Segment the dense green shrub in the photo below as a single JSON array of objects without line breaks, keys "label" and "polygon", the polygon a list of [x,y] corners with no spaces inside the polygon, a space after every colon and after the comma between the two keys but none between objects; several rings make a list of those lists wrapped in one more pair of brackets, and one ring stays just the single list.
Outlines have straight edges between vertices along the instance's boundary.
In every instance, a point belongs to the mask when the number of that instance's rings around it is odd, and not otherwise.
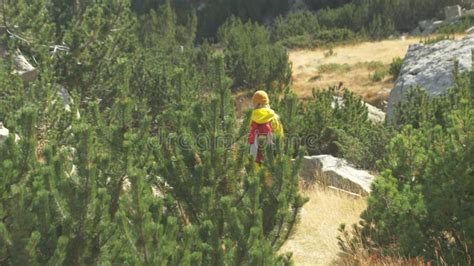
[{"label": "dense green shrub", "polygon": [[301,35],[289,37],[279,41],[278,43],[285,47],[290,48],[296,49],[313,48],[321,46],[320,42],[314,38],[314,35],[306,34]]},{"label": "dense green shrub", "polygon": [[338,29],[324,30],[323,30],[319,32],[315,35],[315,39],[322,43],[323,44],[335,44],[350,43],[350,42],[355,40],[356,38],[355,34],[352,31],[345,28],[336,28]]},{"label": "dense green shrub", "polygon": [[305,48],[326,47],[330,47],[339,44],[347,44],[352,43],[359,39],[354,32],[347,29],[332,29],[330,30],[320,30],[315,33],[305,33],[301,35],[288,36],[282,39],[277,39],[278,43],[279,43],[286,47],[291,48]]},{"label": "dense green shrub", "polygon": [[377,160],[385,153],[385,146],[391,135],[391,130],[383,125],[374,124],[368,120],[368,112],[366,107],[360,97],[355,96],[346,89],[341,98],[335,98],[335,90],[326,90],[324,91],[313,91],[313,98],[309,100],[305,107],[302,131],[303,141],[308,153],[312,155],[323,154],[329,154],[340,157],[346,158],[355,165],[361,167],[371,169],[375,169]]},{"label": "dense green shrub", "polygon": [[445,35],[449,35],[457,33],[465,33],[465,31],[474,26],[474,18],[470,17],[468,18],[463,19],[461,23],[456,23],[442,26],[437,29],[436,28],[436,33]]},{"label": "dense green shrub", "polygon": [[305,0],[305,2],[311,9],[316,10],[327,8],[335,8],[351,2],[351,0]]},{"label": "dense green shrub", "polygon": [[[298,194],[298,169],[301,161],[292,162],[290,155],[300,154],[297,146],[285,150],[281,144],[269,151],[262,171],[257,171],[253,160],[249,157],[244,136],[248,129],[249,116],[243,124],[238,124],[230,88],[232,82],[225,74],[224,58],[206,45],[197,48],[192,45],[194,26],[185,34],[168,1],[160,9],[136,16],[130,8],[128,1],[69,1],[64,11],[71,23],[56,25],[57,11],[51,1],[19,1],[5,2],[5,18],[17,36],[8,40],[9,53],[25,47],[41,73],[38,79],[29,83],[24,82],[12,71],[14,66],[9,57],[2,62],[0,70],[0,118],[11,131],[11,137],[0,145],[0,265],[252,265],[257,264],[286,265],[291,263],[291,255],[276,253],[293,231],[297,216],[305,199]],[[50,53],[49,44],[64,41],[70,49],[67,53]],[[57,91],[62,85],[70,94],[68,109]],[[274,49],[265,42],[258,48],[274,55]],[[264,182],[270,175],[272,184]]]},{"label": "dense green shrub", "polygon": [[431,100],[420,90],[414,90],[415,99],[399,107],[404,110],[400,115],[399,121],[406,125],[397,136],[393,138],[388,146],[386,155],[380,164],[381,175],[373,185],[368,207],[362,216],[361,228],[355,228],[360,234],[360,245],[371,252],[406,257],[423,256],[426,260],[442,261],[443,263],[465,265],[471,264],[474,256],[474,208],[474,202],[472,196],[474,192],[473,174],[474,120],[473,90],[474,72],[458,75],[455,87],[445,96]]},{"label": "dense green shrub", "polygon": [[220,26],[231,17],[237,17],[244,21],[253,21],[263,23],[287,12],[289,7],[289,2],[286,0],[210,0],[202,4],[202,1],[196,1],[200,5],[195,8],[199,8],[198,15],[199,20],[198,31],[198,38],[201,39],[215,37]]},{"label": "dense green shrub", "polygon": [[397,79],[400,73],[404,60],[401,58],[397,57],[392,59],[392,63],[390,65],[389,71],[390,75],[392,75],[394,79]]},{"label": "dense green shrub", "polygon": [[234,80],[234,87],[255,88],[263,85],[267,88],[278,87],[286,87],[289,83],[291,76],[291,69],[289,62],[287,51],[280,45],[270,43],[270,35],[266,28],[255,23],[250,22],[244,23],[236,18],[232,18],[219,29],[219,40],[223,43],[227,69],[229,74]]},{"label": "dense green shrub", "polygon": [[308,35],[314,35],[318,33],[320,29],[317,18],[314,14],[308,11],[303,12],[297,12],[291,13],[284,17],[280,16],[276,18],[272,30],[272,39],[277,41],[297,36]]},{"label": "dense green shrub", "polygon": [[382,81],[385,77],[386,74],[385,71],[377,70],[372,74],[369,74],[369,76],[370,80],[374,82],[378,82]]},{"label": "dense green shrub", "polygon": [[336,28],[348,28],[356,32],[364,34],[364,33],[373,38],[380,38],[388,36],[397,32],[411,32],[418,24],[419,20],[432,19],[435,17],[443,18],[443,7],[461,3],[461,0],[421,0],[417,1],[403,0],[396,1],[388,0],[381,0],[377,1],[367,0],[357,0],[336,8],[320,10],[318,13],[318,20],[321,27]]},{"label": "dense green shrub", "polygon": [[[443,8],[450,5],[463,4],[463,0],[399,0],[395,1],[389,0],[356,0],[352,1],[346,0],[304,0],[311,10],[318,13],[314,16],[308,16],[309,12],[305,14],[291,14],[286,18],[278,18],[274,23],[279,29],[278,39],[286,42],[295,44],[295,47],[310,47],[311,40],[303,41],[300,36],[311,34],[313,26],[319,25],[326,29],[347,28],[358,34],[376,38],[382,38],[398,32],[411,32],[421,20],[437,18],[441,19],[444,17]],[[212,0],[206,1],[184,0],[169,1],[178,12],[177,19],[179,26],[188,24],[190,14],[194,9],[198,18],[197,33],[199,41],[215,38],[219,27],[228,19],[233,16],[237,17],[244,21],[254,21],[267,25],[271,25],[272,20],[279,16],[287,14],[292,1],[282,0]],[[161,5],[168,1],[164,0],[151,1],[147,0],[132,0],[132,7],[139,15],[147,14],[152,10],[158,10]],[[56,10],[64,10],[68,12],[58,12],[58,18],[65,23],[68,23],[67,15],[70,10],[60,7]],[[289,25],[290,33],[287,26],[280,28],[283,21]],[[301,34],[301,29],[308,29],[308,26],[311,30]],[[55,3],[55,5],[68,5],[68,3]],[[450,27],[445,29],[451,33],[452,29]],[[282,34],[289,34],[283,38]],[[292,29],[296,33],[291,33]]]},{"label": "dense green shrub", "polygon": [[453,35],[440,35],[438,36],[430,37],[430,36],[422,38],[420,41],[421,44],[423,44],[427,45],[436,43],[441,41],[450,40],[454,40],[455,38],[455,36]]}]

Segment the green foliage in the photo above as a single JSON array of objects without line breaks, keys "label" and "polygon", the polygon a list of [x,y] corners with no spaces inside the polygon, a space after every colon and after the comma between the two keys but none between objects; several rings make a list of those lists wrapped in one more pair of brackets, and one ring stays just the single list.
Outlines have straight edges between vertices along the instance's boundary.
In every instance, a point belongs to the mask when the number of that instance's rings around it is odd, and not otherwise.
[{"label": "green foliage", "polygon": [[428,260],[443,261],[448,264],[470,264],[474,255],[473,210],[474,203],[472,198],[473,190],[473,147],[474,113],[472,83],[474,72],[458,75],[456,85],[448,95],[430,100],[420,90],[415,90],[414,100],[398,107],[407,111],[399,112],[399,121],[407,125],[390,142],[387,148],[387,153],[380,165],[383,171],[372,187],[368,208],[362,216],[363,221],[356,231],[361,232],[361,237],[358,241],[369,251],[390,255],[397,255],[405,257],[423,256]]},{"label": "green foliage", "polygon": [[326,58],[336,55],[336,54],[333,49],[332,46],[329,50],[324,53],[324,57]]},{"label": "green foliage", "polygon": [[[334,28],[347,28],[359,33],[364,33],[373,38],[377,39],[386,37],[397,32],[410,32],[416,27],[419,21],[426,19],[431,19],[434,17],[442,17],[442,11],[444,7],[460,3],[460,0],[421,0],[417,1],[403,0],[391,1],[393,0],[380,0],[376,1],[368,0],[356,0],[341,6],[334,8],[321,10],[318,14],[318,20],[321,27]],[[324,2],[317,1],[319,4]]]},{"label": "green foliage", "polygon": [[327,8],[335,8],[351,2],[350,0],[305,0],[305,2],[308,6],[314,10],[317,10]]},{"label": "green foliage", "polygon": [[378,70],[384,70],[386,66],[380,61],[369,61],[367,62],[360,62],[356,64],[356,67],[365,67],[369,70],[373,71]]},{"label": "green foliage", "polygon": [[[0,70],[0,118],[13,134],[0,147],[0,265],[103,265],[155,265],[159,264],[180,265],[259,264],[286,265],[291,263],[289,254],[278,255],[278,250],[292,233],[300,210],[306,200],[298,194],[298,176],[300,161],[292,162],[292,155],[302,156],[298,146],[286,146],[278,140],[274,150],[268,149],[265,164],[258,172],[248,154],[244,136],[249,123],[237,123],[230,87],[232,82],[225,74],[223,57],[213,57],[214,52],[208,44],[195,49],[192,44],[196,25],[193,14],[184,22],[177,18],[169,1],[137,16],[126,1],[76,1],[63,13],[71,15],[59,17],[48,1],[38,1],[30,7],[23,0],[8,5],[8,18],[22,26],[15,28],[17,36],[8,43],[10,52],[20,48],[36,59],[40,72],[38,79],[29,83],[22,82],[12,71],[14,66],[9,59],[2,63]],[[48,44],[63,41],[70,48],[69,52],[50,54]],[[267,42],[261,44],[259,49],[273,55],[278,50]],[[68,106],[57,92],[61,86],[71,95]],[[288,69],[286,52],[278,61]],[[19,39],[20,33],[36,41],[26,42]],[[33,16],[33,7],[42,12],[40,17]],[[34,23],[27,22],[28,17],[35,18]],[[285,122],[293,124],[290,116]],[[15,133],[21,140],[14,141]]]},{"label": "green foliage", "polygon": [[345,28],[341,28],[337,29],[323,30],[315,36],[316,39],[320,41],[324,44],[335,44],[350,43],[350,42],[355,40],[355,35],[352,31]]},{"label": "green foliage", "polygon": [[461,23],[455,23],[450,25],[446,25],[442,26],[437,29],[436,28],[436,33],[445,35],[449,35],[457,33],[465,33],[465,31],[474,26],[474,18],[470,17],[468,17],[463,19]]},{"label": "green foliage", "polygon": [[389,73],[389,74],[393,76],[394,79],[397,79],[400,73],[401,69],[403,65],[404,60],[401,58],[397,57],[392,59],[392,63],[390,64]]},{"label": "green foliage", "polygon": [[304,120],[302,131],[303,140],[307,150],[311,155],[322,154],[330,154],[335,156],[347,158],[351,162],[357,166],[372,169],[376,167],[376,162],[385,151],[384,147],[387,140],[391,137],[391,130],[382,125],[377,125],[368,120],[368,112],[366,107],[360,98],[345,90],[340,98],[333,96],[336,95],[334,90],[326,90],[324,91],[313,91],[313,98],[309,100],[305,107]]},{"label": "green foliage", "polygon": [[349,65],[347,64],[343,64],[329,63],[331,64],[326,64],[320,65],[318,69],[319,73],[342,73],[350,71],[353,68]]},{"label": "green foliage", "polygon": [[373,82],[378,82],[382,81],[385,77],[386,73],[385,71],[377,70],[372,74],[369,74],[369,79]]},{"label": "green foliage", "polygon": [[280,16],[275,19],[275,23],[273,27],[272,34],[272,40],[276,40],[275,41],[287,39],[293,37],[304,35],[314,35],[318,33],[320,29],[317,19],[315,15],[307,11],[303,12],[297,12],[291,13],[284,17]]},{"label": "green foliage", "polygon": [[289,7],[287,0],[211,0],[202,5],[199,9],[198,15],[199,19],[198,35],[199,39],[215,37],[220,26],[231,17],[237,17],[243,21],[254,21],[262,23],[277,16],[286,12]]},{"label": "green foliage", "polygon": [[291,68],[288,62],[288,55],[285,49],[279,45],[275,44],[270,44],[269,33],[264,27],[251,22],[245,23],[236,18],[232,18],[223,25],[219,30],[219,39],[225,46],[224,51],[227,69],[229,74],[234,80],[235,87],[256,88],[260,86],[270,87],[284,87],[289,84],[291,76]]},{"label": "green foliage", "polygon": [[354,69],[365,68],[371,71],[375,71],[384,72],[386,68],[386,67],[382,62],[378,61],[369,61],[367,62],[360,62],[354,65],[342,64],[333,63],[320,65],[318,69],[319,73],[343,73],[348,72]]},{"label": "green foliage", "polygon": [[304,48],[327,47],[331,47],[338,44],[349,44],[354,42],[358,40],[355,33],[349,30],[345,29],[336,29],[325,30],[321,30],[315,33],[305,33],[301,35],[290,36],[282,39],[276,40],[284,46],[290,48]]},{"label": "green foliage", "polygon": [[430,37],[432,36],[425,37],[420,40],[420,43],[427,45],[436,43],[441,41],[448,40],[454,40],[455,38],[455,36],[447,35],[438,35],[440,36]]},{"label": "green foliage", "polygon": [[[397,33],[410,32],[416,27],[419,21],[436,18],[443,19],[443,7],[457,4],[463,4],[462,0],[420,0],[416,1],[406,0],[357,0],[353,1],[345,0],[304,0],[311,11],[306,10],[302,12],[288,12],[293,1],[281,0],[211,0],[205,1],[183,0],[168,1],[177,12],[178,25],[188,25],[189,15],[194,9],[198,19],[197,28],[197,35],[200,42],[204,40],[215,40],[219,27],[231,17],[237,17],[245,22],[252,21],[267,25],[272,25],[272,40],[281,42],[284,46],[292,48],[309,48],[337,42],[315,36],[317,32],[323,31],[344,30],[357,34],[358,40],[367,37],[378,39],[383,38]],[[152,1],[148,0],[132,0],[132,9],[141,16],[147,14],[152,10],[157,11],[167,0]],[[443,29],[450,32],[454,30],[459,31],[459,26],[451,26]],[[355,39],[342,39],[343,42],[351,42]],[[74,6],[71,2],[69,5]]]}]

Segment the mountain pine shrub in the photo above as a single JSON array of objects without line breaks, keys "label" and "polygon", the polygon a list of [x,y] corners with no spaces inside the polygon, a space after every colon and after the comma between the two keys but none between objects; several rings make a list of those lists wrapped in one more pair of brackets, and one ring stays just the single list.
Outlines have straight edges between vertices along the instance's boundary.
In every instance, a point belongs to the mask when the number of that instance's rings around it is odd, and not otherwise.
[{"label": "mountain pine shrub", "polygon": [[[362,222],[356,230],[359,236],[358,241],[368,252],[394,256],[411,257],[421,256],[428,260],[451,264],[470,265],[474,259],[473,208],[474,204],[472,196],[474,192],[473,179],[473,124],[474,120],[473,89],[474,72],[462,74],[456,73],[456,85],[443,97],[429,99],[421,90],[414,90],[415,97],[401,105],[398,114],[398,122],[405,122],[405,126],[389,143],[386,154],[380,164],[381,174],[372,187],[368,208],[362,215]],[[345,246],[346,242],[341,239],[341,245]]]},{"label": "mountain pine shrub", "polygon": [[[26,45],[29,56],[36,58],[40,73],[38,80],[25,84],[12,73],[12,64],[6,59],[0,70],[0,118],[13,133],[0,147],[0,265],[56,264],[79,265],[114,264],[148,265],[269,264],[286,265],[291,263],[291,255],[276,253],[294,230],[300,209],[306,200],[298,192],[298,176],[301,154],[298,146],[285,147],[283,139],[268,148],[265,165],[257,172],[245,141],[249,117],[242,123],[237,122],[230,89],[232,82],[225,74],[223,57],[214,57],[209,47],[195,48],[182,40],[169,3],[156,13],[137,18],[126,1],[75,2],[66,12],[74,14],[65,25],[58,26],[49,1],[39,1],[36,6],[41,12],[44,23],[22,23],[18,30],[29,36],[42,36],[30,45],[16,39],[8,43],[10,51]],[[35,11],[23,1],[10,2],[11,18],[18,22],[25,21]],[[70,48],[70,52],[51,54],[47,46],[52,39],[64,41]],[[60,86],[64,86],[71,96],[68,111],[58,92]],[[139,20],[150,28],[137,30]],[[286,122],[292,125],[291,116]],[[15,141],[15,133],[21,138]],[[299,156],[293,163],[293,155]]]},{"label": "mountain pine shrub", "polygon": [[400,73],[403,63],[404,60],[401,58],[397,57],[392,59],[392,63],[390,64],[389,73],[393,78],[395,80],[397,79]]},{"label": "mountain pine shrub", "polygon": [[250,22],[244,23],[236,18],[231,18],[220,28],[218,33],[219,41],[223,43],[226,64],[228,75],[234,79],[234,87],[252,89],[260,87],[258,86],[273,87],[271,83],[276,83],[280,88],[284,88],[289,84],[291,77],[291,68],[288,59],[287,51],[280,45],[270,43],[270,34],[266,28],[255,23]]},{"label": "mountain pine shrub", "polygon": [[385,144],[391,136],[391,129],[383,125],[374,124],[368,120],[368,110],[361,98],[353,95],[349,90],[344,90],[341,97],[337,97],[338,94],[334,88],[329,90],[317,91],[313,91],[313,98],[309,100],[305,107],[302,131],[302,140],[309,154],[313,155],[322,154],[329,154],[339,157],[344,157],[357,166],[370,169],[376,169],[376,162],[385,151]]}]

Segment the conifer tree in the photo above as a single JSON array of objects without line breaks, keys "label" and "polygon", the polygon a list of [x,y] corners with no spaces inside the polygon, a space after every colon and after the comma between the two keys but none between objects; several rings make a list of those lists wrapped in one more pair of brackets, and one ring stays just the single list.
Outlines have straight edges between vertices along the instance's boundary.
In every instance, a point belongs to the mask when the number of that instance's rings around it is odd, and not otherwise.
[{"label": "conifer tree", "polygon": [[[31,46],[30,54],[38,59],[41,72],[37,80],[26,85],[13,76],[10,64],[5,64],[0,73],[0,116],[13,133],[0,148],[0,265],[47,264],[89,265],[102,264],[176,265],[217,264],[289,264],[289,256],[277,256],[277,251],[293,230],[298,213],[305,200],[298,193],[298,160],[292,164],[290,155],[297,152],[276,146],[268,151],[268,159],[263,171],[257,172],[247,153],[245,138],[249,118],[241,124],[237,122],[230,90],[231,82],[224,72],[224,58],[211,58],[212,51],[187,47],[182,51],[174,49],[169,43],[176,44],[179,38],[176,30],[145,34],[151,39],[167,35],[165,41],[153,48],[136,29],[138,19],[131,11],[127,1],[80,2],[81,10],[59,31],[44,31],[45,39],[64,40],[70,47],[70,53],[51,55],[43,42]],[[56,16],[45,2],[41,2],[47,27],[55,25]],[[57,91],[64,84],[71,97],[68,113]],[[163,16],[157,15],[156,20],[173,18],[172,10],[164,6]],[[34,37],[36,25],[23,24],[21,29]],[[274,182],[269,186],[263,181],[270,176]],[[15,141],[14,135],[19,134],[20,140]],[[20,20],[25,13],[21,13],[16,19]],[[206,66],[201,71],[199,63]]]},{"label": "conifer tree", "polygon": [[456,73],[456,84],[446,95],[434,100],[428,100],[426,94],[416,98],[411,102],[406,103],[412,110],[402,111],[404,121],[411,124],[406,125],[389,143],[386,155],[380,163],[380,167],[383,171],[372,187],[372,192],[368,202],[368,209],[363,213],[361,227],[356,229],[360,241],[366,250],[407,257],[423,256],[427,261],[442,261],[448,264],[456,264],[465,265],[472,264],[474,236],[472,232],[473,180],[472,164],[473,120],[472,82],[473,72],[462,74]]},{"label": "conifer tree", "polygon": [[[256,173],[252,162],[248,160],[242,141],[235,141],[243,138],[248,127],[246,121],[237,133],[233,105],[230,95],[230,80],[224,76],[223,58],[219,57],[214,60],[213,75],[215,79],[214,88],[215,94],[210,100],[193,105],[191,113],[173,115],[174,119],[185,120],[175,134],[168,135],[172,145],[165,145],[160,153],[156,153],[156,161],[162,163],[159,171],[163,179],[172,187],[169,191],[180,204],[186,221],[199,227],[208,251],[204,255],[204,263],[220,264],[226,261],[237,264],[246,263],[263,263],[273,261],[271,254],[278,249],[289,236],[296,221],[298,211],[305,200],[297,195],[298,187],[297,169],[299,164],[291,166],[289,156],[284,154],[283,150],[277,145],[276,156],[272,157],[274,150],[268,153],[270,159],[264,168],[268,170]],[[265,174],[271,174],[273,181],[271,188],[265,185]]]}]

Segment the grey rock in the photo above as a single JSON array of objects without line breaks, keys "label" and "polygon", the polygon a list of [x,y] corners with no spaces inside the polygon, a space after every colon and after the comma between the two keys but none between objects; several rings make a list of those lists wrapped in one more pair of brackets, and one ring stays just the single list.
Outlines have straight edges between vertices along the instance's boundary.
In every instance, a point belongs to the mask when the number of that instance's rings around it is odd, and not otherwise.
[{"label": "grey rock", "polygon": [[17,51],[17,52],[14,57],[14,63],[15,61],[16,70],[13,72],[17,74],[26,82],[30,82],[36,80],[36,79],[38,75],[38,70],[31,65],[26,58],[22,55],[20,51]]},{"label": "grey rock", "polygon": [[370,187],[375,178],[368,171],[355,169],[346,160],[334,157],[330,155],[319,155],[317,156],[306,156],[303,158],[302,167],[300,174],[306,187],[309,187],[314,184],[317,183],[336,188],[360,195],[365,196],[370,193]]},{"label": "grey rock", "polygon": [[384,122],[387,114],[378,108],[367,103],[365,103],[365,104],[368,109],[368,119],[374,123],[382,123]]},{"label": "grey rock", "polygon": [[445,94],[454,84],[454,78],[453,73],[455,60],[459,62],[459,70],[462,72],[471,70],[472,60],[471,50],[474,49],[474,33],[459,41],[453,40],[445,40],[430,45],[416,44],[410,46],[401,69],[400,74],[395,83],[395,88],[391,91],[388,103],[387,119],[390,121],[394,118],[394,108],[399,102],[403,100],[408,91],[412,88],[418,86],[422,87],[427,93],[431,97],[439,96]]}]

